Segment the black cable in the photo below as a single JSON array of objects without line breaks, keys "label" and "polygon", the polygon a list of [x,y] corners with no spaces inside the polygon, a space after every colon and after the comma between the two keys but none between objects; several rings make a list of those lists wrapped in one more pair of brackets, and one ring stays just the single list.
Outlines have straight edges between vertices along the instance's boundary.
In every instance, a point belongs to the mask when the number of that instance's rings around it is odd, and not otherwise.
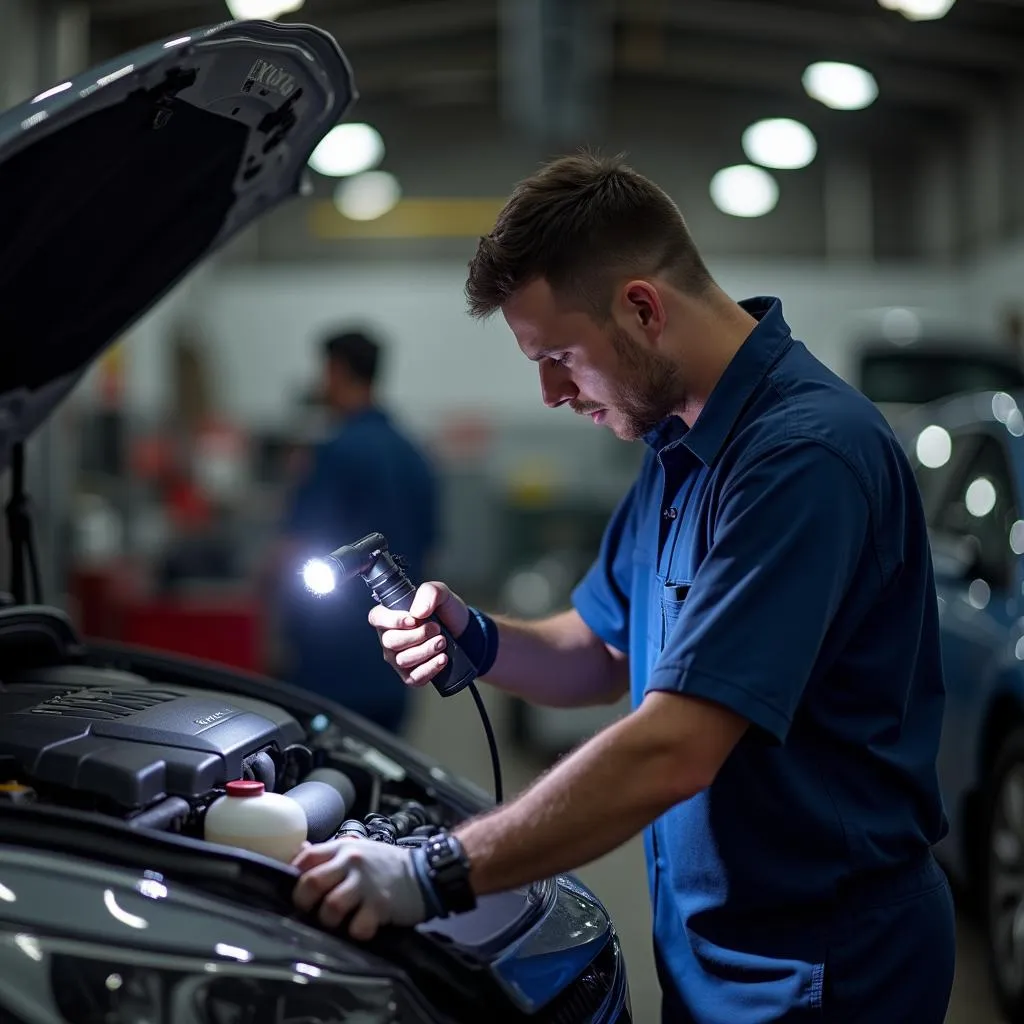
[{"label": "black cable", "polygon": [[503,803],[503,787],[499,753],[493,729],[482,698],[475,683],[471,681],[468,686],[476,705],[481,718],[489,747],[494,781],[495,799],[498,804]]}]

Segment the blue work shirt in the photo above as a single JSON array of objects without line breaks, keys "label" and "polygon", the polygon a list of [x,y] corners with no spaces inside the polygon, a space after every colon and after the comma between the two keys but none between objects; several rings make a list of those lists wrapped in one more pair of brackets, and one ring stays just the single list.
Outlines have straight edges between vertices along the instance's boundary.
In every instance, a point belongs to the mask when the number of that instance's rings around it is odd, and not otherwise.
[{"label": "blue work shirt", "polygon": [[[422,583],[426,560],[437,539],[438,494],[435,473],[424,453],[378,407],[370,407],[341,421],[326,440],[313,448],[311,465],[292,496],[283,527],[285,533],[300,543],[300,561],[355,541],[372,532],[383,532],[393,554],[405,557],[412,582]],[[397,730],[403,723],[408,697],[404,683],[383,659],[376,631],[366,621],[373,600],[361,579],[350,580],[331,596],[318,601],[306,592],[299,581],[297,565],[294,582],[284,595],[284,630],[294,661],[292,681],[343,704],[389,730]]]},{"label": "blue work shirt", "polygon": [[777,298],[755,298],[741,303],[759,322],[729,365],[691,429],[674,416],[650,433],[644,467],[607,527],[598,559],[573,594],[577,611],[603,641],[629,654],[634,707],[651,691],[677,692],[722,704],[752,723],[710,787],[661,816],[645,833],[657,956],[696,1021],[751,1024],[820,1008],[829,932],[854,900],[925,859],[947,828],[935,770],[944,703],[936,600],[925,520],[911,466],[885,420],[868,400],[817,361],[791,333]]}]

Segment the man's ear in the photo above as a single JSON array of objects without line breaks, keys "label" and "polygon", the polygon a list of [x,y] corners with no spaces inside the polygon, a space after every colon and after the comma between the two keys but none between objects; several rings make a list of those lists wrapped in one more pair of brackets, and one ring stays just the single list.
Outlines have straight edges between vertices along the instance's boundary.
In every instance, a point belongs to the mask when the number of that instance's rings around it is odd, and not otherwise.
[{"label": "man's ear", "polygon": [[634,333],[638,330],[645,336],[652,345],[657,343],[665,327],[666,311],[657,287],[649,281],[642,279],[635,279],[626,283],[620,292],[621,302],[620,313]]}]

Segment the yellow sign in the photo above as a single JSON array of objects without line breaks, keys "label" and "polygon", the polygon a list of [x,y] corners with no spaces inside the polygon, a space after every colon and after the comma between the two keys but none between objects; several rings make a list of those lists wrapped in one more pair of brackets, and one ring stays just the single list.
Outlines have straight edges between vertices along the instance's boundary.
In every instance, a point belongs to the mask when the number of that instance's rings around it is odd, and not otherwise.
[{"label": "yellow sign", "polygon": [[323,240],[369,239],[378,238],[402,239],[415,238],[476,238],[491,231],[506,198],[483,198],[454,197],[450,198],[409,198],[401,200],[389,212],[374,220],[366,221],[352,220],[341,214],[330,200],[321,200],[310,205],[309,228],[314,237]]}]

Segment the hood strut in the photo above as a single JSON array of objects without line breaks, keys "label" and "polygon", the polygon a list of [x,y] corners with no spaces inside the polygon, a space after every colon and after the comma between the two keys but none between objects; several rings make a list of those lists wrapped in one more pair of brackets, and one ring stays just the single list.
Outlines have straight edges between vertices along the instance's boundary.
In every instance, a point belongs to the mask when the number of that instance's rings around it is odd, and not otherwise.
[{"label": "hood strut", "polygon": [[24,442],[19,442],[12,447],[11,477],[11,494],[6,508],[7,528],[11,552],[11,595],[17,605],[28,604],[25,570],[27,561],[31,575],[33,603],[42,603],[43,596],[31,520],[30,499],[25,489],[25,457]]}]

